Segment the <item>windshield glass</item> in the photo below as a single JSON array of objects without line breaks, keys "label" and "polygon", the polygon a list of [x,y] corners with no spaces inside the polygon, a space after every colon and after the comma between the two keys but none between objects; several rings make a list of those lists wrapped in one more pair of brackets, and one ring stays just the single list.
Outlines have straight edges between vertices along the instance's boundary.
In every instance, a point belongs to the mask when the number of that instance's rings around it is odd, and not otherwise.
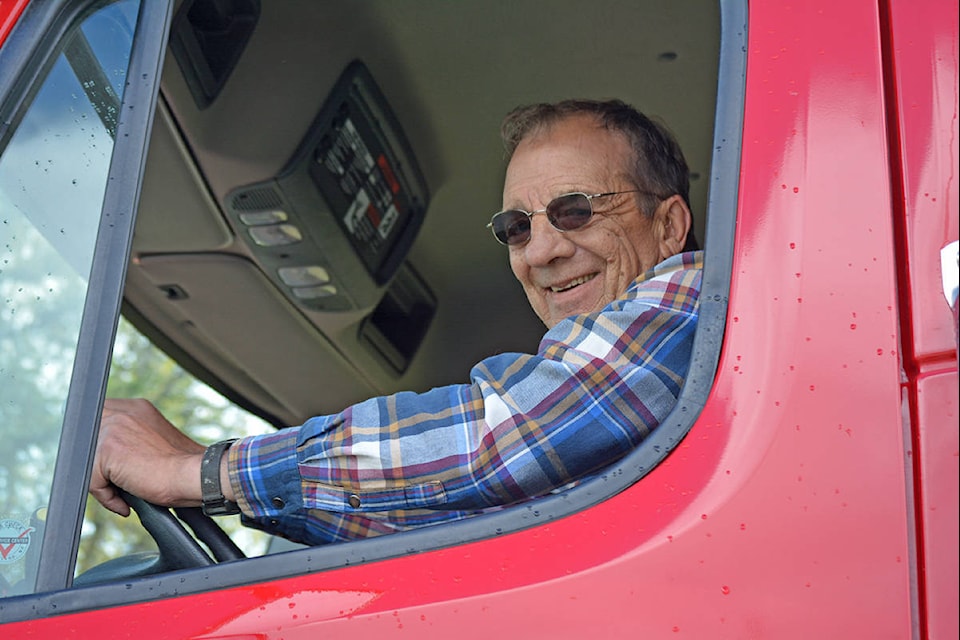
[{"label": "windshield glass", "polygon": [[116,111],[126,78],[138,6],[134,0],[122,0],[88,15],[68,38],[22,116],[15,123],[14,133],[0,156],[0,441],[0,596],[31,592],[65,407],[74,361],[115,132]]}]

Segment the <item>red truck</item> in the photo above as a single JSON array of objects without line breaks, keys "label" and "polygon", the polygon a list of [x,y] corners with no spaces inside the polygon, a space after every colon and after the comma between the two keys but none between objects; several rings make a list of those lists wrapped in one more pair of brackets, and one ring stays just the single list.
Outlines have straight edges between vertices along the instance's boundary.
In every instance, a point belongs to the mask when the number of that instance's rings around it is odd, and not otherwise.
[{"label": "red truck", "polygon": [[[641,2],[376,0],[336,3],[245,0],[1,0],[0,5],[0,576],[0,638],[384,638],[955,638],[959,636],[957,267],[958,201],[958,7],[956,0],[813,0],[801,3],[653,0]],[[86,497],[101,406],[131,348],[125,325],[181,369],[230,402],[230,410],[279,429],[371,396],[465,381],[470,365],[495,352],[534,350],[543,332],[484,225],[498,206],[504,164],[496,127],[514,105],[569,97],[618,97],[664,119],[689,156],[696,233],[706,253],[700,320],[689,374],[674,412],[637,449],[598,476],[564,492],[464,521],[371,539],[304,548],[269,540],[259,552],[235,544],[245,533],[222,522],[233,538],[192,511],[136,505],[155,547],[132,552]],[[370,154],[370,171],[336,192],[322,168],[363,146]],[[386,193],[394,208],[359,220],[356,204]],[[141,357],[131,369],[139,381],[162,373]],[[151,393],[151,400],[181,400],[173,383]]]}]

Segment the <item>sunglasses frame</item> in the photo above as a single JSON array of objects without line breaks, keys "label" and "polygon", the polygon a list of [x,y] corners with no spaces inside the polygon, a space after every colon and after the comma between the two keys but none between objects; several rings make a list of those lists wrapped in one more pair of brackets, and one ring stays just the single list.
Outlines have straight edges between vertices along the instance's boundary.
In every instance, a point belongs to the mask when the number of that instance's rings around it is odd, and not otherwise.
[{"label": "sunglasses frame", "polygon": [[[500,239],[494,227],[494,220],[499,216],[506,213],[515,211],[526,215],[528,220],[536,214],[543,213],[547,215],[548,220],[553,228],[562,233],[581,229],[592,220],[594,213],[592,199],[630,193],[643,193],[660,197],[659,195],[648,191],[637,189],[589,194],[583,192],[572,192],[561,194],[550,200],[545,208],[529,211],[517,208],[507,209],[498,212],[493,215],[486,227],[490,229],[498,243],[505,246],[512,247],[524,246],[530,240],[529,236],[521,242],[511,244]],[[587,201],[590,213],[583,224],[572,229],[560,229],[547,212],[556,201],[570,196],[583,196]]]}]

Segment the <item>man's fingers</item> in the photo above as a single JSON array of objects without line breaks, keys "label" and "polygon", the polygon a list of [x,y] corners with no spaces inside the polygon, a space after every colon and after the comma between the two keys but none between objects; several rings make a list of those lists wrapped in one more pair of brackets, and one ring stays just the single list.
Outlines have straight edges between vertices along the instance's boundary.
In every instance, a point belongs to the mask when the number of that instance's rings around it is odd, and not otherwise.
[{"label": "man's fingers", "polygon": [[91,488],[90,492],[97,501],[109,510],[121,516],[126,517],[130,515],[130,507],[120,496],[116,489],[112,486],[109,486],[95,489]]}]

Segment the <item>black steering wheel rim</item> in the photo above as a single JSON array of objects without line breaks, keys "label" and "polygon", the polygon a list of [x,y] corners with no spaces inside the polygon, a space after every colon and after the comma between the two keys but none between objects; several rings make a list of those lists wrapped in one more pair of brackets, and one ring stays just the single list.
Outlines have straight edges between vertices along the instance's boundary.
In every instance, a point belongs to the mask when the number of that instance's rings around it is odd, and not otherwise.
[{"label": "black steering wheel rim", "polygon": [[[135,511],[144,527],[157,544],[160,556],[159,566],[166,570],[173,570],[209,566],[220,562],[241,559],[246,556],[221,528],[199,508],[178,508],[173,511],[147,501],[121,490],[122,499]],[[198,539],[209,549],[210,554],[199,544]],[[184,522],[190,527],[194,535],[187,532]]]}]

